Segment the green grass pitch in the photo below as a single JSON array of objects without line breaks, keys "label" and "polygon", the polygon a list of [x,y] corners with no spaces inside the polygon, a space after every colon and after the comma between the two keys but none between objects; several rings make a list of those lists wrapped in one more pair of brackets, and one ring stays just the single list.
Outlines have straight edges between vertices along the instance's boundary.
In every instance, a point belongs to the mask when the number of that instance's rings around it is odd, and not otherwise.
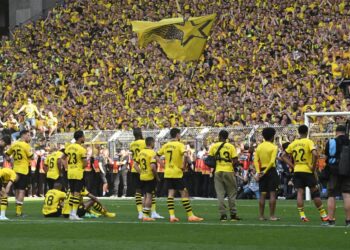
[{"label": "green grass pitch", "polygon": [[[10,202],[7,215],[12,221],[0,222],[0,249],[94,249],[98,250],[109,249],[192,249],[304,249],[348,249],[350,245],[350,228],[344,228],[344,213],[341,207],[342,203],[338,202],[337,221],[337,226],[331,228],[322,226],[317,211],[310,202],[305,202],[305,211],[311,222],[302,224],[298,219],[298,214],[296,208],[296,201],[277,201],[277,215],[282,219],[277,222],[262,222],[257,220],[258,204],[253,200],[246,201],[238,200],[237,202],[239,215],[244,219],[238,222],[219,222],[216,200],[191,200],[195,214],[205,218],[205,222],[195,223],[188,223],[181,202],[177,200],[175,206],[176,215],[180,218],[180,222],[173,224],[169,223],[167,219],[159,220],[155,222],[141,222],[137,220],[136,208],[133,200],[102,200],[103,204],[111,211],[117,213],[117,218],[111,219],[107,218],[87,219],[83,221],[73,222],[63,218],[48,219],[41,215],[42,201],[34,201],[26,200],[24,206],[25,218],[14,218],[14,201]],[[160,214],[167,217],[166,201],[162,199],[157,199],[157,209]]]}]

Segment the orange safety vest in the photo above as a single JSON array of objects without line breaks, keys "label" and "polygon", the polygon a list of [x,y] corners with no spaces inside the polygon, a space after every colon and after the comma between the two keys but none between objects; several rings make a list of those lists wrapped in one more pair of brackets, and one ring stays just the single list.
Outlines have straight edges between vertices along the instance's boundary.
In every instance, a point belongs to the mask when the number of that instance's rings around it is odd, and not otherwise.
[{"label": "orange safety vest", "polygon": [[94,159],[93,166],[94,169],[96,173],[99,173],[100,172],[99,163],[97,159]]},{"label": "orange safety vest", "polygon": [[12,168],[12,166],[11,162],[10,162],[6,160],[4,160],[3,164],[3,168]]},{"label": "orange safety vest", "polygon": [[165,160],[163,159],[159,161],[161,162],[159,163],[157,163],[157,172],[162,173],[164,173],[165,166],[164,168],[165,164]]},{"label": "orange safety vest", "polygon": [[116,160],[114,160],[113,163],[113,170],[112,168],[113,173],[118,173],[119,169],[119,165],[118,165]]},{"label": "orange safety vest", "polygon": [[209,175],[212,171],[212,169],[205,164],[203,164],[202,169],[202,175]]},{"label": "orange safety vest", "polygon": [[241,163],[243,165],[243,169],[246,170],[248,170],[250,166],[251,162],[250,158],[251,154],[248,152],[243,152],[240,158],[241,158],[240,164]]},{"label": "orange safety vest", "polygon": [[[202,175],[209,175],[212,171],[212,169],[205,164],[204,160],[201,161],[203,161],[202,170]],[[208,156],[208,154],[207,152],[204,156],[206,156],[204,157]]]},{"label": "orange safety vest", "polygon": [[134,160],[129,158],[129,162],[130,170],[133,169],[134,165]]},{"label": "orange safety vest", "polygon": [[92,170],[91,166],[91,162],[90,159],[87,159],[87,164],[85,168],[86,173],[87,172],[91,172]]},{"label": "orange safety vest", "polygon": [[39,172],[43,174],[45,173],[44,168],[44,159],[42,158],[41,157],[40,166]]},{"label": "orange safety vest", "polygon": [[205,164],[204,165],[204,160],[202,159],[197,158],[195,162],[195,172],[202,172],[203,167]]}]

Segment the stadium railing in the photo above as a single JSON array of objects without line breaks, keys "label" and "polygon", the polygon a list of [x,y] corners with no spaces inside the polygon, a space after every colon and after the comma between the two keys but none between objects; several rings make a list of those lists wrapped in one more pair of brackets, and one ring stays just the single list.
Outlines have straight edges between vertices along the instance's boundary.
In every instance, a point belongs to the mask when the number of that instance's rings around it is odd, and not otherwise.
[{"label": "stadium railing", "polygon": [[[192,146],[197,151],[199,151],[201,147],[208,147],[218,139],[218,134],[220,130],[225,129],[229,132],[229,139],[236,147],[240,147],[246,144],[257,143],[263,141],[261,133],[263,129],[269,125],[257,125],[255,126],[229,127],[187,127],[181,128],[181,137],[183,142]],[[120,130],[88,130],[83,132],[85,132],[86,144],[91,145],[103,144],[108,147],[111,156],[114,155],[116,151],[123,149],[128,149],[131,142],[135,140],[132,131]],[[334,123],[327,124],[310,124],[310,138],[315,141],[316,145],[321,149],[325,143],[325,139],[330,138],[334,135],[333,131]],[[275,142],[278,144],[285,142],[294,140],[297,136],[297,131],[298,125],[290,125],[288,126],[268,126],[276,129],[276,133]],[[144,138],[150,136],[155,138],[156,142],[156,148],[160,148],[161,145],[170,139],[170,128],[164,128],[166,129],[143,130],[143,134]],[[59,133],[52,136],[50,143],[57,145],[65,145],[72,142],[73,137],[73,133]]]}]

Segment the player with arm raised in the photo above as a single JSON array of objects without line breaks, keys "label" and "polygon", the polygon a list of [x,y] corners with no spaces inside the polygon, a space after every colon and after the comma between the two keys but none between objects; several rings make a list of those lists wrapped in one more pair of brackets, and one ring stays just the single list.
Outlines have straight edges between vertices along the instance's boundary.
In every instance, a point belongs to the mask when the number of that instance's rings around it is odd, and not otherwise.
[{"label": "player with arm raised", "polygon": [[180,220],[175,216],[174,202],[175,191],[179,191],[181,195],[183,205],[186,210],[189,222],[195,222],[202,221],[203,218],[198,217],[193,214],[188,192],[183,180],[184,158],[188,157],[187,156],[184,144],[180,142],[181,136],[179,128],[172,128],[170,131],[171,140],[162,146],[160,150],[156,153],[159,156],[165,155],[165,170],[164,172],[165,184],[168,190],[168,194],[167,203],[170,216],[170,222],[176,222]]},{"label": "player with arm raised", "polygon": [[29,98],[28,97],[27,104],[22,105],[22,107],[15,113],[17,114],[21,113],[23,110],[25,113],[25,123],[28,129],[28,130],[32,129],[33,136],[35,139],[36,133],[36,129],[35,131],[36,125],[36,121],[35,116],[36,114],[42,118],[45,118],[40,113],[38,110],[37,106],[34,104],[32,102],[31,98]]},{"label": "player with arm raised", "polygon": [[[300,216],[301,221],[308,222],[309,220],[306,216],[304,210],[304,199],[305,187],[309,187],[311,192],[311,196],[323,222],[327,222],[328,218],[327,213],[323,206],[320,196],[320,192],[317,186],[317,180],[315,176],[315,173],[318,155],[316,148],[312,140],[308,139],[308,128],[305,124],[298,127],[300,138],[293,141],[286,149],[286,153],[290,154],[293,160],[294,164],[294,175],[293,179],[294,181],[294,185],[297,190],[297,206]],[[292,164],[288,158],[284,153],[282,158],[288,165]]]}]

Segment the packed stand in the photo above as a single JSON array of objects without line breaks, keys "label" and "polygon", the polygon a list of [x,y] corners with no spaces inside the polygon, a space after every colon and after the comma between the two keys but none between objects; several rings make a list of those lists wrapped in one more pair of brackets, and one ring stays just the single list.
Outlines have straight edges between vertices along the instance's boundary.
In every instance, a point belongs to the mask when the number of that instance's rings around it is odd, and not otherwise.
[{"label": "packed stand", "polygon": [[[130,21],[135,20],[157,21],[165,18],[177,16],[176,2],[131,0],[124,1],[94,0],[67,1],[65,5],[52,10],[46,19],[27,24],[13,31],[13,38],[2,37],[0,51],[1,112],[2,120],[8,119],[13,111],[18,111],[30,96],[45,116],[50,110],[58,120],[58,132],[71,131],[78,128],[89,129],[128,129],[132,127],[157,128],[176,126],[236,126],[268,123],[278,125],[299,124],[303,122],[303,113],[310,111],[349,111],[350,101],[336,85],[339,78],[350,78],[350,53],[349,49],[350,29],[348,23],[350,8],[349,2],[344,0],[324,1],[319,0],[293,1],[222,1],[203,0],[179,2],[186,15],[197,16],[214,13],[219,14],[203,56],[198,62],[184,63],[168,60],[157,45],[153,44],[143,49],[138,48],[136,35],[132,33]],[[19,114],[16,118],[21,123],[26,118]]]}]

